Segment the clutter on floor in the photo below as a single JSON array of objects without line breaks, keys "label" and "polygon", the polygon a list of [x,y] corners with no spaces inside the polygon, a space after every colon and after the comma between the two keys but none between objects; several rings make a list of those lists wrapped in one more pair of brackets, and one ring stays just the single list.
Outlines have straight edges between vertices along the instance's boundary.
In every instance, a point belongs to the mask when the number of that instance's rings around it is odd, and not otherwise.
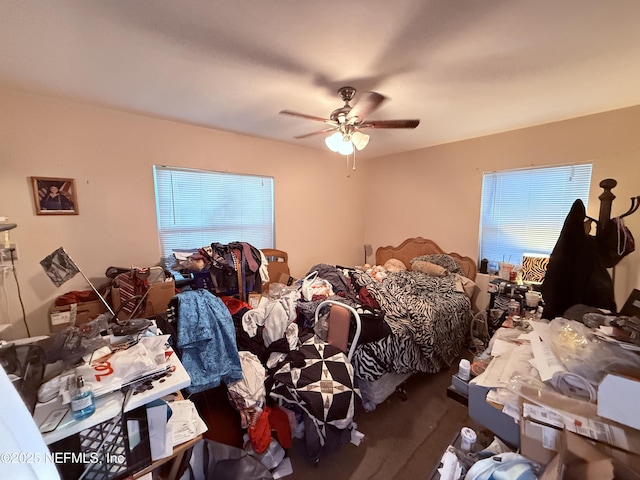
[{"label": "clutter on floor", "polygon": [[470,364],[471,380],[465,382],[466,366],[462,365],[450,388],[468,401],[470,417],[492,432],[505,446],[511,454],[500,452],[497,461],[485,461],[479,466],[483,444],[471,448],[473,454],[465,453],[459,437],[443,456],[440,477],[451,480],[500,478],[537,479],[583,478],[588,479],[638,478],[640,468],[640,412],[637,401],[640,390],[640,349],[631,333],[639,319],[576,304],[566,312],[569,318],[557,317],[549,321],[531,315],[514,323],[514,316],[509,316],[493,335],[486,350],[475,357]]}]

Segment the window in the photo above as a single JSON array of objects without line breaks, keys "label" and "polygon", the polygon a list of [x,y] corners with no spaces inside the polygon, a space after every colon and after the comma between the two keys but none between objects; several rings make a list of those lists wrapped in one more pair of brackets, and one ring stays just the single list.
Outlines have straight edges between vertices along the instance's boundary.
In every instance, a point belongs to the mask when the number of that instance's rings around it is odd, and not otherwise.
[{"label": "window", "polygon": [[272,177],[215,172],[162,166],[154,166],[154,174],[157,216],[162,255],[162,259],[168,267],[173,264],[173,250],[199,248],[215,242],[224,244],[237,241],[246,242],[258,248],[272,248],[274,244],[274,181]]},{"label": "window", "polygon": [[495,262],[503,261],[514,264],[522,264],[523,254],[544,256],[550,254],[554,248],[566,218],[573,204],[577,199],[581,199],[587,208],[592,167],[591,163],[576,165],[513,170],[487,173],[483,175],[481,215],[480,222],[480,258]]}]

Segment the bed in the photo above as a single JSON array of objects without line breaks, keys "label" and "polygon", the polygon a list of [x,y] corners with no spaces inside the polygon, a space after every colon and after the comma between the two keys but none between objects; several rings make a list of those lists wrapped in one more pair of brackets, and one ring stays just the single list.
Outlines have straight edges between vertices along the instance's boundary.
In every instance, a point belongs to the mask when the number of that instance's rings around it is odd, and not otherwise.
[{"label": "bed", "polygon": [[[390,273],[382,281],[378,281],[366,272],[356,272],[352,276],[357,285],[366,288],[368,292],[378,303],[385,315],[385,320],[391,327],[392,333],[381,340],[358,345],[352,361],[365,409],[372,410],[394,392],[408,377],[417,372],[435,373],[449,366],[457,359],[469,333],[469,323],[472,316],[471,303],[477,270],[476,263],[472,258],[455,253],[447,253],[431,240],[417,237],[407,239],[399,245],[380,247],[376,252],[376,266],[385,265],[390,259],[399,260],[407,267],[406,271]],[[447,274],[442,277],[411,271],[411,261],[417,258],[446,266]]]},{"label": "bed", "polygon": [[[304,436],[305,456],[315,463],[324,449],[333,450],[351,437],[348,432],[359,396],[366,410],[371,410],[386,399],[403,381],[416,372],[436,373],[456,361],[468,337],[471,318],[471,296],[465,288],[475,280],[476,268],[474,259],[454,253],[447,254],[433,241],[418,237],[408,239],[397,246],[380,247],[376,253],[376,268],[367,270],[324,264],[313,265],[305,278],[317,277],[331,285],[328,296],[307,294],[303,279],[262,299],[262,305],[253,309],[244,303],[232,309],[226,301],[233,319],[238,349],[253,353],[267,368],[265,392],[271,399],[296,411],[305,423]],[[331,342],[331,319],[327,325],[326,340],[320,333],[319,311],[328,298],[354,307],[362,327],[347,350]],[[266,266],[271,276],[275,268],[289,270],[286,252],[262,251],[265,257],[278,257]],[[441,275],[418,272],[416,260],[441,268]],[[392,271],[388,263],[400,263],[404,268]]]}]

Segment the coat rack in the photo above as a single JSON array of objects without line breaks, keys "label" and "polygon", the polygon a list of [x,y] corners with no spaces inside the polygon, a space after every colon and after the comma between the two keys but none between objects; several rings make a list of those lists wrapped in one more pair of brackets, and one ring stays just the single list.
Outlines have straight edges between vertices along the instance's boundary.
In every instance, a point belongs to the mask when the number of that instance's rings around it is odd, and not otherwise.
[{"label": "coat rack", "polygon": [[[600,205],[599,217],[597,223],[597,227],[596,236],[602,233],[611,217],[611,212],[612,202],[617,197],[610,191],[617,186],[617,181],[614,179],[605,179],[600,182],[599,185],[603,190],[599,197]],[[640,205],[640,196],[631,197],[631,206],[628,211],[618,216],[620,218],[628,216],[637,211]]]},{"label": "coat rack", "polygon": [[[618,250],[618,256],[609,254],[611,247],[607,237],[610,232],[607,232],[611,218],[611,212],[612,202],[616,197],[611,191],[617,184],[616,179],[605,179],[598,184],[603,190],[599,197],[600,205],[599,217],[596,222],[596,237],[605,266],[612,269],[612,279],[615,283],[615,266],[625,254]],[[616,217],[620,219],[629,215],[637,211],[640,206],[640,196],[635,196],[631,198],[631,206],[626,212]],[[620,249],[620,243],[618,243],[618,249]],[[620,235],[620,229],[617,234]]]}]

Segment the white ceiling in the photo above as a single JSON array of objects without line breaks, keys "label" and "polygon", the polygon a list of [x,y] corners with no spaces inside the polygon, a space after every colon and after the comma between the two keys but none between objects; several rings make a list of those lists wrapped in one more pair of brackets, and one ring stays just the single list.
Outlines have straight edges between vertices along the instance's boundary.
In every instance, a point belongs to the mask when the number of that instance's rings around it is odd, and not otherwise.
[{"label": "white ceiling", "polygon": [[414,130],[369,130],[371,142],[359,157],[378,156],[640,104],[640,0],[368,0],[335,1],[269,0],[0,0],[0,83],[31,91],[72,98],[133,112],[324,149],[323,135],[297,141],[291,137],[323,128],[323,123],[277,114],[283,108],[325,118],[343,103],[335,93],[340,86],[351,85],[361,91],[374,90],[389,98],[368,120],[418,118],[422,123]]}]

